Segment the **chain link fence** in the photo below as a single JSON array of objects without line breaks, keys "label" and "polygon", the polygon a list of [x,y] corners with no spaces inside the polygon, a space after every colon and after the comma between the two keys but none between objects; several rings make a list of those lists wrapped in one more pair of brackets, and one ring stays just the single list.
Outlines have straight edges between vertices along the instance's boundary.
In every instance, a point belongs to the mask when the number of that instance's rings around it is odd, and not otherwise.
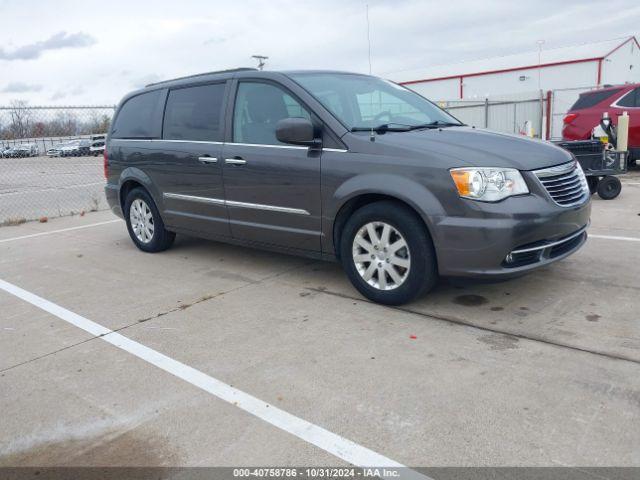
[{"label": "chain link fence", "polygon": [[108,208],[103,193],[104,184],[102,158],[104,138],[115,110],[115,106],[75,106],[63,107],[29,106],[22,102],[15,102],[7,106],[0,106],[0,226],[13,225],[31,220],[77,214]]},{"label": "chain link fence", "polygon": [[571,107],[578,99],[580,94],[599,88],[596,86],[581,87],[560,89],[556,89],[549,92],[551,114],[550,119],[549,133],[551,139],[556,140],[562,139],[563,120]]}]

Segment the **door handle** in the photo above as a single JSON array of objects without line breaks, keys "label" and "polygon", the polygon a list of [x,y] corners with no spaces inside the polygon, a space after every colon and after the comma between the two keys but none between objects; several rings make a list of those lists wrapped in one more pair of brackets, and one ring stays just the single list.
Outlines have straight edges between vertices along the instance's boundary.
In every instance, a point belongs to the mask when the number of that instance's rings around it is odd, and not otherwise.
[{"label": "door handle", "polygon": [[246,160],[245,160],[241,158],[226,158],[225,161],[226,164],[237,165],[243,165],[247,163]]},{"label": "door handle", "polygon": [[206,164],[211,164],[219,162],[217,161],[219,160],[215,157],[203,156],[202,157],[198,157],[198,161],[201,163]]}]

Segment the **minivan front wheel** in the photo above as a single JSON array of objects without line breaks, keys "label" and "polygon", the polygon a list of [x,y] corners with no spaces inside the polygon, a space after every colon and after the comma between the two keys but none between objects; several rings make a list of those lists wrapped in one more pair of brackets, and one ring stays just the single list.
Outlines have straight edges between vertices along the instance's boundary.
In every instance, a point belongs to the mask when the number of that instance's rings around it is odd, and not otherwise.
[{"label": "minivan front wheel", "polygon": [[175,233],[166,230],[163,222],[155,203],[147,191],[141,188],[134,188],[127,195],[124,208],[125,218],[130,236],[134,243],[140,250],[153,253],[165,250],[171,246],[175,239]]},{"label": "minivan front wheel", "polygon": [[437,266],[432,242],[423,222],[414,212],[401,204],[390,201],[380,201],[365,206],[357,210],[346,223],[341,236],[340,247],[341,259],[345,270],[351,281],[361,294],[374,302],[392,305],[407,303],[433,287],[437,279]]}]

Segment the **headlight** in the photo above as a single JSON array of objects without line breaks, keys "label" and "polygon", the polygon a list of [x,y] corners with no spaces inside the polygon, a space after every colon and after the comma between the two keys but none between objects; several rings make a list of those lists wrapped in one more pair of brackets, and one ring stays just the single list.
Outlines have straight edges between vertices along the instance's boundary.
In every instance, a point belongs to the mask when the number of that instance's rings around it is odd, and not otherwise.
[{"label": "headlight", "polygon": [[501,200],[510,196],[530,193],[528,188],[521,174],[518,170],[509,168],[459,168],[451,169],[450,172],[459,194],[462,197],[482,201],[493,202]]}]

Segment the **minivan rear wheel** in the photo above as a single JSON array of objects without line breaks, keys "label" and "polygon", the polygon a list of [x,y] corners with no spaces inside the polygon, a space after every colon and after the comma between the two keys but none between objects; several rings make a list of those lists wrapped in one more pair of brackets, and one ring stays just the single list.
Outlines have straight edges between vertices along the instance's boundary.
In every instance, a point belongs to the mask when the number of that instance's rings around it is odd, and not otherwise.
[{"label": "minivan rear wheel", "polygon": [[127,228],[130,236],[135,245],[142,251],[153,253],[165,250],[171,246],[175,239],[175,233],[166,230],[163,222],[155,203],[148,192],[142,188],[134,188],[127,194],[124,207],[124,216],[127,224]]},{"label": "minivan rear wheel", "polygon": [[341,235],[340,246],[340,255],[343,266],[351,282],[361,294],[374,302],[391,305],[397,305],[409,302],[432,288],[437,280],[437,265],[432,241],[422,220],[410,209],[398,203],[390,201],[381,201],[364,206],[353,213],[346,223]]}]

